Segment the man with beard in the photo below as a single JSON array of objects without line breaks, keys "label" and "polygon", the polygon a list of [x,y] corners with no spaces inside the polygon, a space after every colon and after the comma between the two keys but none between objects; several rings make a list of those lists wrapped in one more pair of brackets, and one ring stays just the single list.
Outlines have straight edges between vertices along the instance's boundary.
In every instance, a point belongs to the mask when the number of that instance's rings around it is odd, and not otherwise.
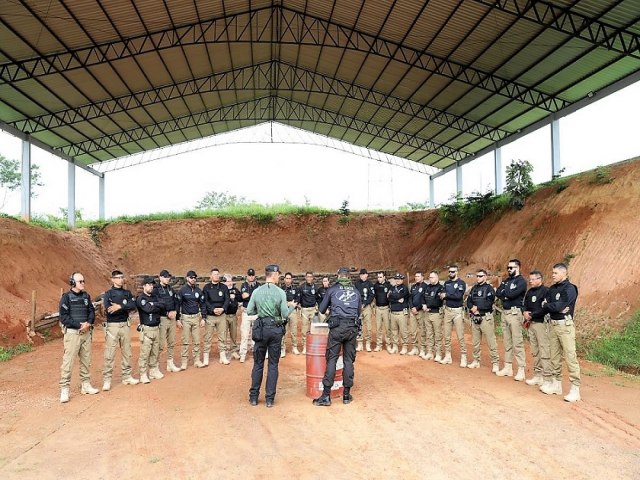
[{"label": "man with beard", "polygon": [[368,271],[363,267],[360,271],[359,278],[355,283],[355,287],[360,293],[362,301],[362,327],[357,340],[357,351],[362,351],[363,347],[363,338],[364,336],[366,351],[371,353],[371,322],[373,310],[372,304],[374,299],[374,291],[372,283],[368,279]]},{"label": "man with beard", "polygon": [[533,270],[529,276],[529,283],[530,287],[525,296],[523,313],[526,325],[528,323],[529,338],[532,354],[534,361],[534,373],[532,378],[525,381],[526,385],[534,385],[541,386],[545,383],[551,383],[550,354],[550,349],[548,329],[548,325],[544,321],[545,314],[542,306],[542,302],[547,292],[547,287],[543,285],[543,274],[537,270]]},{"label": "man with beard", "polygon": [[426,353],[421,357],[425,360],[433,360],[440,363],[442,359],[442,328],[443,316],[441,310],[444,301],[440,298],[440,293],[444,293],[444,288],[440,282],[438,272],[432,270],[429,275],[428,283],[425,287],[423,304],[423,308],[425,312],[426,336]]},{"label": "man with beard", "polygon": [[466,288],[465,282],[458,277],[458,269],[457,265],[451,265],[448,270],[448,280],[444,282],[443,291],[439,295],[444,302],[444,333],[445,355],[440,364],[452,364],[451,345],[451,336],[454,326],[457,335],[461,353],[460,367],[467,368],[467,354],[464,333],[463,304],[463,298]]}]

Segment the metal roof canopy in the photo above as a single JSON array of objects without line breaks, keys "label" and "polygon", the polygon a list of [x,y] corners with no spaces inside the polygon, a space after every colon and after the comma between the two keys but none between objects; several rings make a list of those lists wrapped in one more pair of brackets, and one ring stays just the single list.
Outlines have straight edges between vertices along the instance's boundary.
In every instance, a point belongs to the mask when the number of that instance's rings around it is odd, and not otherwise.
[{"label": "metal roof canopy", "polygon": [[442,169],[458,165],[588,101],[600,91],[619,89],[640,74],[640,2],[636,0],[599,1],[595,0],[392,0],[268,0],[171,0],[7,0],[0,3],[0,125],[33,140],[82,166],[261,123],[275,121]]}]

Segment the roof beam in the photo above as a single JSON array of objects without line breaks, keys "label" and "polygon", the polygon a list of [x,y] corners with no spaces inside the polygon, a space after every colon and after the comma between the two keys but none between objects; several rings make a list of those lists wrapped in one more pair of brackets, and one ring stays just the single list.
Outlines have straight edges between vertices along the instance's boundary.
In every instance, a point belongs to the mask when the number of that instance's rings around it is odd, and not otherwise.
[{"label": "roof beam", "polygon": [[617,27],[603,21],[586,16],[563,6],[555,5],[548,1],[540,0],[535,1],[527,0],[474,0],[477,2],[488,6],[531,21],[539,25],[565,33],[574,37],[625,55],[640,58],[640,35],[623,27]]},{"label": "roof beam", "polygon": [[[236,42],[273,43],[272,25],[276,16],[279,20],[279,44],[321,45],[367,52],[387,58],[479,88],[552,112],[559,110],[567,105],[566,101],[540,90],[440,57],[342,25],[280,6],[266,8],[227,16],[184,26],[162,30],[117,41],[104,43],[32,59],[0,64],[0,81],[13,82],[58,72],[84,68],[106,62],[110,62],[148,52],[199,44]],[[275,15],[277,9],[281,9],[281,15]]]}]

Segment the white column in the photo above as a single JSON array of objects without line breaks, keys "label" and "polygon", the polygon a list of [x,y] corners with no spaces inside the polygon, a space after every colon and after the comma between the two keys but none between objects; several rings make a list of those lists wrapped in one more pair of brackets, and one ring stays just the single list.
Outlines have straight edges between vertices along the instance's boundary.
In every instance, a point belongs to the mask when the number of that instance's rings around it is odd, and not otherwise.
[{"label": "white column", "polygon": [[31,143],[28,135],[22,142],[21,182],[21,216],[25,221],[29,222],[31,217]]},{"label": "white column", "polygon": [[435,208],[435,195],[434,184],[435,184],[433,176],[429,176],[429,207],[431,208]]},{"label": "white column", "polygon": [[103,174],[99,179],[99,220],[105,220],[105,175]]},{"label": "white column", "polygon": [[457,194],[462,195],[463,191],[463,187],[462,170],[462,166],[458,163],[456,166],[456,188]]},{"label": "white column", "polygon": [[559,119],[554,119],[551,123],[551,150],[552,172],[552,176],[556,176],[560,175],[560,171],[562,168],[561,164],[560,151],[560,138]]},{"label": "white column", "polygon": [[70,229],[73,229],[75,226],[75,164],[72,162],[68,162],[68,204],[67,219],[67,223]]},{"label": "white column", "polygon": [[499,146],[494,149],[494,157],[495,179],[495,193],[498,195],[503,193],[504,189],[502,171],[502,164],[501,147]]}]

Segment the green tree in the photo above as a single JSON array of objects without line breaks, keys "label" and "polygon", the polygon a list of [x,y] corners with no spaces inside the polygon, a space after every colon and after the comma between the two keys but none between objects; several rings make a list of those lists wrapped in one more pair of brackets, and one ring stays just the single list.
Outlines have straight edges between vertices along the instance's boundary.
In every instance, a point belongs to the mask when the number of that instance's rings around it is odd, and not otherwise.
[{"label": "green tree", "polygon": [[[0,208],[4,207],[9,192],[13,192],[21,187],[21,164],[16,160],[12,160],[0,155],[0,187],[4,190],[3,194],[0,198]],[[40,187],[44,185],[41,181],[41,174],[39,170],[39,166],[31,164],[31,197],[34,198],[38,195],[35,191],[35,187]]]},{"label": "green tree", "polygon": [[233,195],[226,192],[222,192],[210,191],[196,204],[196,209],[202,210],[211,209],[222,209],[236,206],[250,204],[245,197]]},{"label": "green tree", "polygon": [[525,204],[526,198],[532,194],[535,188],[531,175],[533,167],[529,161],[523,160],[512,160],[506,171],[506,191],[509,196],[509,205],[514,209],[519,210],[523,208]]}]

